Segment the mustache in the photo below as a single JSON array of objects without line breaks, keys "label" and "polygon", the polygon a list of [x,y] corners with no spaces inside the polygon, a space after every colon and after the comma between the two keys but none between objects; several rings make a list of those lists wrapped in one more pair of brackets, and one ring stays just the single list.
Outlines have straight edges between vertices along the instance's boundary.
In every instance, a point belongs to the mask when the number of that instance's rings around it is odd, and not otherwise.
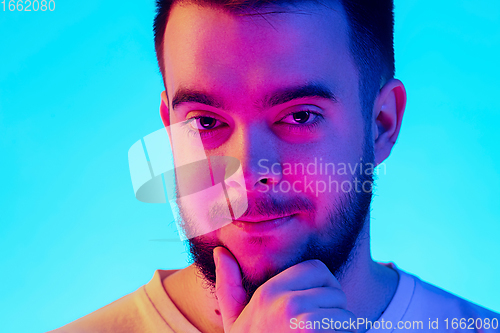
[{"label": "mustache", "polygon": [[218,202],[213,205],[210,210],[210,216],[214,217],[219,216],[227,210],[228,204],[233,210],[244,205],[248,207],[241,216],[235,216],[236,219],[257,216],[265,218],[273,218],[277,216],[287,216],[295,214],[299,212],[312,214],[315,210],[315,205],[307,198],[297,196],[290,198],[277,198],[267,194],[257,197],[239,198],[226,202]]}]

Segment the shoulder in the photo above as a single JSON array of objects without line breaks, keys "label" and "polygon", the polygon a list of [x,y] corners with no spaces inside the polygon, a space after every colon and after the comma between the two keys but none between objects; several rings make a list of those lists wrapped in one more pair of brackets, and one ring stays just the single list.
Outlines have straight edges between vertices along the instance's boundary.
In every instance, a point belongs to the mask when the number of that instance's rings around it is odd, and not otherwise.
[{"label": "shoulder", "polygon": [[[417,277],[399,270],[400,275],[405,274],[414,280],[414,289],[411,301],[404,316],[404,318],[425,320],[425,327],[429,326],[429,322],[436,321],[440,331],[446,331],[463,332],[459,329],[462,328],[464,332],[500,332],[500,314],[487,309],[476,304],[421,280]],[[460,320],[464,324],[460,327]],[[483,330],[477,330],[481,327]],[[454,323],[458,323],[457,327]]]},{"label": "shoulder", "polygon": [[90,332],[94,333],[121,332],[156,332],[160,330],[166,332],[172,332],[165,321],[159,314],[148,293],[159,284],[161,285],[161,278],[171,271],[156,271],[152,280],[135,291],[93,312],[51,332],[56,333],[85,333]]},{"label": "shoulder", "polygon": [[140,326],[139,322],[141,309],[144,308],[145,300],[147,297],[143,287],[93,312],[51,332],[58,333],[73,332],[77,333],[84,332],[108,332],[127,331],[134,332],[134,326]]}]

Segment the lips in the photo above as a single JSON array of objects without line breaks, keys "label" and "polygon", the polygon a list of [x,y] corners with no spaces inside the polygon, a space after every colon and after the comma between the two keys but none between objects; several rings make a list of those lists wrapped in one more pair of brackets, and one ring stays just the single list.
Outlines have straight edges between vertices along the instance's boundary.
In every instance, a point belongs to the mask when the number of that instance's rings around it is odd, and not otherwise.
[{"label": "lips", "polygon": [[249,223],[259,223],[266,222],[278,219],[288,217],[293,215],[288,215],[286,216],[276,216],[272,217],[266,216],[265,218],[262,216],[245,216],[234,221]]},{"label": "lips", "polygon": [[274,217],[268,218],[267,216],[265,220],[262,219],[262,216],[258,217],[247,217],[243,220],[239,219],[234,221],[233,224],[240,229],[247,232],[256,232],[260,233],[264,232],[268,232],[287,224],[294,219],[295,215],[288,215],[290,216]]}]

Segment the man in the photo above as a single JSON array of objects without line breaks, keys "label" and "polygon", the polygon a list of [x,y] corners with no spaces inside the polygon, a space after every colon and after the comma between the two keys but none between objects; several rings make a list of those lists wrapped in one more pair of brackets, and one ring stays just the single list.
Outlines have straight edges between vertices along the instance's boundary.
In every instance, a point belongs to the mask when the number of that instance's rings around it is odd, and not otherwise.
[{"label": "man", "polygon": [[[237,0],[159,1],[155,29],[156,50],[165,85],[161,98],[160,114],[169,134],[176,167],[176,198],[185,234],[189,241],[194,264],[182,270],[157,272],[152,281],[135,292],[58,330],[63,332],[364,332],[397,330],[434,332],[454,331],[499,332],[498,315],[428,284],[390,264],[373,262],[370,254],[369,215],[374,167],[387,159],[398,136],[405,107],[406,93],[403,84],[394,78],[393,25],[392,1],[253,1]],[[212,185],[223,183],[223,193],[195,197],[208,174]],[[181,167],[198,161],[195,150],[205,155],[207,164],[186,171]],[[235,159],[237,164],[228,175],[230,161],[223,158]]]}]

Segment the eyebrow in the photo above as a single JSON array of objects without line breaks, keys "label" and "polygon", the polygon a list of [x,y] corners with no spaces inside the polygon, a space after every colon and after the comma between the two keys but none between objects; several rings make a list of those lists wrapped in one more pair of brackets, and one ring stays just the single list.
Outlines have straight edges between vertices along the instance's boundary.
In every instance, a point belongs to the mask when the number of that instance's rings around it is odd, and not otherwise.
[{"label": "eyebrow", "polygon": [[[305,98],[321,98],[328,99],[334,102],[337,101],[332,91],[326,86],[320,83],[312,83],[303,85],[284,88],[269,94],[256,104],[261,108],[270,108],[296,99]],[[172,101],[172,109],[174,109],[181,104],[186,103],[198,103],[217,108],[221,108],[224,109],[224,103],[213,96],[204,92],[181,87],[176,92]]]},{"label": "eyebrow", "polygon": [[319,83],[312,83],[309,84],[285,88],[277,91],[265,97],[261,104],[264,107],[271,107],[285,103],[296,99],[303,98],[321,98],[328,99],[334,102],[337,101],[333,93],[326,85]]},{"label": "eyebrow", "polygon": [[203,104],[217,108],[223,108],[223,104],[214,97],[201,91],[198,91],[186,88],[179,88],[175,94],[172,100],[172,109],[174,109],[179,105],[185,103],[198,103]]}]

